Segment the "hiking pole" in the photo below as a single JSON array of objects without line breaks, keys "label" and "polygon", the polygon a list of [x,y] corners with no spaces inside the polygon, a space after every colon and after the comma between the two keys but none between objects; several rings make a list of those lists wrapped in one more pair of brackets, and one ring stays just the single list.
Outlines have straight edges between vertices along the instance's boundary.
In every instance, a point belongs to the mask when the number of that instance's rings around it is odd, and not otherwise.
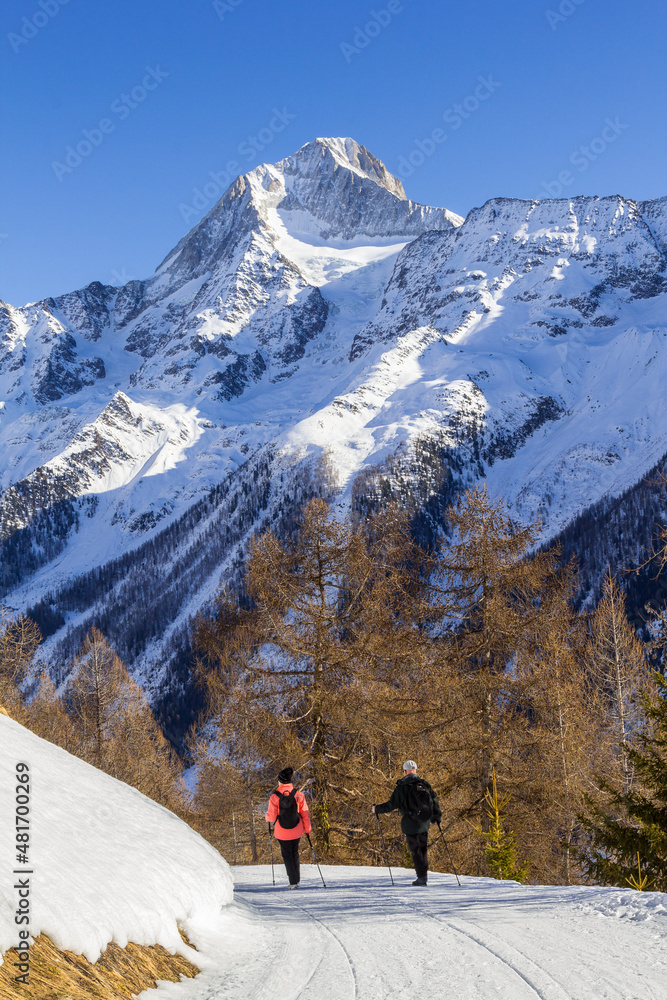
[{"label": "hiking pole", "polygon": [[458,884],[461,888],[461,884],[455,867],[453,861],[447,842],[444,837],[444,834],[441,827],[440,822],[437,822],[437,825],[440,832],[440,836],[446,849],[452,869],[453,870]]},{"label": "hiking pole", "polygon": [[389,858],[385,843],[382,829],[378,814],[374,813],[376,817],[379,827],[382,845],[387,860],[387,864],[389,871],[392,885],[395,885],[391,868],[389,862]]},{"label": "hiking pole", "polygon": [[273,857],[272,842],[271,831],[271,827],[270,823],[267,823],[267,831],[269,836],[270,844],[270,852],[272,872],[272,876],[273,886],[276,886],[275,879],[274,864]]},{"label": "hiking pole", "polygon": [[326,884],[321,871],[314,849],[311,839],[309,834],[306,834],[316,864],[324,887],[327,888]]}]

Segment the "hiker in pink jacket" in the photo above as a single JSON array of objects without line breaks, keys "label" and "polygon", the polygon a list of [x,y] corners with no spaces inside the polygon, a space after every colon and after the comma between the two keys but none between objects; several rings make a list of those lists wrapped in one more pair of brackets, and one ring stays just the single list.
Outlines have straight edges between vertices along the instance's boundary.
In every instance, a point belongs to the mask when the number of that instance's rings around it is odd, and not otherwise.
[{"label": "hiker in pink jacket", "polygon": [[301,791],[295,790],[291,780],[293,773],[293,767],[285,767],[278,775],[278,786],[269,799],[268,809],[265,817],[270,829],[273,822],[274,837],[279,841],[282,856],[288,876],[291,890],[298,888],[300,881],[299,841],[302,834],[310,834],[312,830],[308,808],[305,797]]}]

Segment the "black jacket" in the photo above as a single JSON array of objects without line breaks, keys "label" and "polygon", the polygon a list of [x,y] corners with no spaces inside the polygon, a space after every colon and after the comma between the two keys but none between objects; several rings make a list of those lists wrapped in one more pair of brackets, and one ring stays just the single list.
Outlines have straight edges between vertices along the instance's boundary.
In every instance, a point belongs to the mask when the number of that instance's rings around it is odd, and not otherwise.
[{"label": "black jacket", "polygon": [[387,813],[397,809],[401,811],[402,816],[401,823],[401,829],[404,834],[413,834],[427,832],[430,826],[431,820],[417,821],[407,816],[406,811],[408,807],[408,794],[407,785],[418,780],[424,784],[429,790],[432,798],[433,806],[433,822],[440,823],[442,815],[437,796],[428,782],[414,774],[407,774],[398,781],[390,798],[387,802],[374,806],[377,814]]}]

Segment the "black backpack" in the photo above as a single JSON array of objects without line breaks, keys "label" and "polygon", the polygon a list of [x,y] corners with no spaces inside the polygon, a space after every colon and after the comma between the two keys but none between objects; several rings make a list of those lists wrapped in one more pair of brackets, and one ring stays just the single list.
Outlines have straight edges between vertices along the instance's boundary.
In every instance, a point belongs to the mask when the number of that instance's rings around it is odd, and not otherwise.
[{"label": "black backpack", "polygon": [[429,821],[433,818],[434,809],[430,786],[422,779],[406,782],[407,800],[407,806],[404,814],[410,819],[419,823]]},{"label": "black backpack", "polygon": [[278,795],[279,807],[278,822],[283,829],[288,830],[293,829],[298,825],[300,818],[295,797],[297,791],[293,789],[288,792],[281,792],[277,789],[274,794]]}]

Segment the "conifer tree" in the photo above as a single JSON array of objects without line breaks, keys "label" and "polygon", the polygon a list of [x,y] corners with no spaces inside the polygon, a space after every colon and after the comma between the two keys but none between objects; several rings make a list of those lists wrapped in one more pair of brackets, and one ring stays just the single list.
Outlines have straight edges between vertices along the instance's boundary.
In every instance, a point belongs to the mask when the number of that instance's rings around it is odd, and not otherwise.
[{"label": "conifer tree", "polygon": [[546,882],[576,883],[580,877],[574,853],[581,830],[578,815],[583,809],[585,792],[590,790],[593,773],[607,773],[606,743],[603,739],[604,715],[582,665],[587,661],[587,633],[580,616],[574,612],[573,601],[577,586],[576,568],[570,564],[542,595],[540,622],[533,639],[516,667],[524,682],[524,699],[530,707],[531,723],[524,754],[530,777],[523,788],[530,794],[521,829],[523,849],[531,854],[533,877]]},{"label": "conifer tree", "polygon": [[502,764],[503,774],[514,775],[517,786],[521,781],[520,769],[526,743],[533,742],[529,688],[532,681],[520,667],[527,661],[527,653],[547,635],[549,618],[543,614],[544,597],[559,575],[555,552],[529,555],[537,534],[534,526],[516,528],[502,500],[493,504],[485,488],[475,488],[464,495],[448,515],[455,541],[443,551],[435,572],[443,580],[447,603],[451,605],[451,593],[455,594],[455,608],[449,633],[445,638],[445,655],[456,664],[462,713],[458,722],[460,751],[453,783],[466,786],[472,794],[467,807],[467,819],[476,814],[484,832],[489,830],[489,818],[485,808],[486,794],[491,790],[493,767]]},{"label": "conifer tree", "polygon": [[[361,527],[335,520],[324,501],[317,499],[305,506],[296,536],[282,541],[268,531],[252,543],[248,562],[247,593],[253,605],[250,611],[231,611],[223,600],[217,622],[198,631],[198,643],[221,662],[229,662],[224,648],[240,634],[245,637],[244,666],[232,688],[240,706],[251,700],[253,721],[247,732],[254,742],[253,759],[266,784],[275,780],[274,770],[279,761],[291,763],[307,783],[313,821],[321,849],[327,853],[335,836],[337,850],[345,850],[350,840],[366,837],[361,815],[366,823],[368,794],[366,766],[370,743],[382,755],[373,733],[371,697],[387,665],[410,660],[415,652],[403,634],[410,628],[406,604],[411,590],[406,568],[412,551],[402,518],[388,510]],[[229,725],[225,739],[230,753],[235,754]],[[256,718],[267,720],[263,733]]]},{"label": "conifer tree", "polygon": [[37,691],[28,708],[27,726],[36,734],[70,752],[75,753],[77,743],[73,724],[58,693],[54,684],[45,669],[40,675]]},{"label": "conifer tree", "polygon": [[87,635],[76,661],[65,692],[65,704],[74,726],[74,753],[115,777],[128,783],[155,800],[171,807],[180,807],[184,801],[181,764],[160,730],[145,696],[100,631],[94,627]]},{"label": "conifer tree", "polygon": [[505,880],[525,881],[529,868],[529,862],[519,860],[519,853],[516,839],[513,833],[505,828],[505,819],[503,814],[511,796],[507,795],[501,799],[498,794],[495,767],[492,773],[492,784],[485,796],[485,808],[489,819],[488,830],[478,830],[484,842],[483,854],[492,876],[498,879]]},{"label": "conifer tree", "polygon": [[608,570],[604,580],[602,598],[592,618],[589,669],[602,697],[602,702],[609,720],[608,739],[618,755],[624,792],[628,790],[632,779],[629,754],[629,748],[635,731],[641,723],[640,694],[648,679],[648,670],[645,651],[627,617],[624,595]]},{"label": "conifer tree", "polygon": [[582,817],[582,823],[592,839],[591,846],[581,852],[581,861],[587,877],[596,882],[623,886],[633,878],[639,856],[642,873],[657,891],[667,891],[667,679],[656,671],[653,675],[655,691],[652,695],[643,694],[642,701],[650,727],[649,731],[638,734],[636,746],[627,746],[627,755],[637,777],[632,787],[616,787],[605,781],[599,781],[600,790],[606,795],[606,802],[600,803],[587,796],[588,814]]},{"label": "conifer tree", "polygon": [[300,751],[289,739],[289,734],[278,712],[272,680],[251,670],[254,652],[248,636],[239,625],[245,617],[227,592],[219,595],[217,619],[213,622],[200,619],[196,634],[196,643],[201,655],[197,662],[197,679],[204,692],[206,708],[203,720],[189,736],[189,750],[198,775],[195,801],[196,821],[211,842],[232,857],[257,863],[263,842],[260,833],[262,811],[266,803],[267,791],[286,758],[299,763]]},{"label": "conifer tree", "polygon": [[22,723],[26,721],[26,709],[23,694],[21,689],[33,662],[41,637],[40,629],[32,620],[23,615],[14,617],[4,610],[0,608],[0,702],[4,703],[11,716]]}]

